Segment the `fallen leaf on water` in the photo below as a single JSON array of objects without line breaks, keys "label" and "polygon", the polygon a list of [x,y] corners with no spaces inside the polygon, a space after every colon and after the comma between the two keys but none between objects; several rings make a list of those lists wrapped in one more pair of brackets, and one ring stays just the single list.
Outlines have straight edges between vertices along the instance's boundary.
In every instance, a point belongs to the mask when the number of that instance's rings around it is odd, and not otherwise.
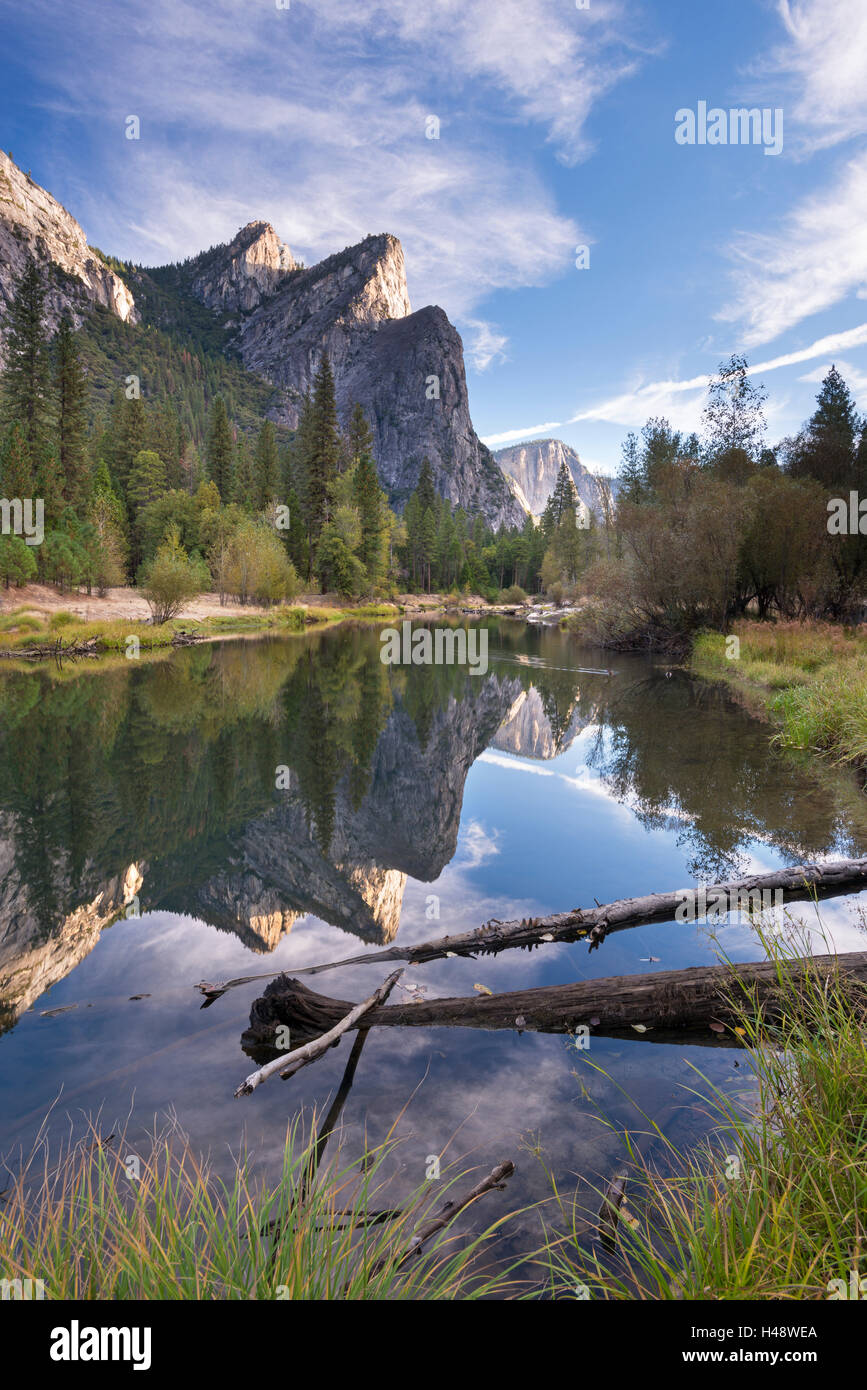
[{"label": "fallen leaf on water", "polygon": [[547,942],[550,942],[554,940],[554,936],[550,933],[544,933],[540,939]]},{"label": "fallen leaf on water", "polygon": [[640,1033],[644,1033],[649,1030],[646,1025],[638,1023],[640,1024],[633,1024],[631,1025],[634,1030]]},{"label": "fallen leaf on water", "polygon": [[486,986],[476,982],[473,987],[478,993],[491,996],[493,992]]},{"label": "fallen leaf on water", "polygon": [[456,958],[457,953],[448,950],[445,954],[447,958]]},{"label": "fallen leaf on water", "polygon": [[725,1032],[725,1028],[722,1024],[717,1022],[711,1021],[709,1025],[711,1029],[716,1033],[721,1034]]},{"label": "fallen leaf on water", "polygon": [[736,1026],[733,1031],[739,1036],[746,1036],[746,1030],[742,1027]]}]

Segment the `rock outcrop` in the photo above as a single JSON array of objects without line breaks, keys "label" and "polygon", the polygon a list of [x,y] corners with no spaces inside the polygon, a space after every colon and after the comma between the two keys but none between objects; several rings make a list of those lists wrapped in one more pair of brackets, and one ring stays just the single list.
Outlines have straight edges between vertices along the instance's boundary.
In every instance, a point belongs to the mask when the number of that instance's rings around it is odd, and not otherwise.
[{"label": "rock outcrop", "polygon": [[580,502],[599,518],[603,515],[599,483],[584,466],[575,450],[561,441],[554,439],[544,439],[519,444],[495,451],[494,457],[498,465],[515,483],[530,512],[535,516],[540,516],[555,486],[561,464],[565,462],[574,481]]},{"label": "rock outcrop", "polygon": [[216,311],[251,311],[270,295],[287,276],[297,268],[290,248],[281,241],[270,224],[263,222],[252,222],[240,230],[228,247],[220,247],[199,257],[191,287],[192,294],[209,308]]},{"label": "rock outcrop", "polygon": [[138,322],[133,296],[124,282],[87,243],[87,238],[80,224],[45,190],[20,169],[6,153],[0,151],[0,310],[11,303],[16,281],[31,258],[50,270],[47,299],[47,316],[50,327],[54,329],[63,312],[68,311],[77,327],[90,305],[97,304],[109,309],[124,321]]},{"label": "rock outcrop", "polygon": [[[283,422],[294,427],[302,395],[310,388],[324,352],[328,354],[335,376],[338,407],[345,422],[355,401],[364,407],[373,428],[375,458],[391,502],[400,509],[416,484],[424,457],[429,458],[437,490],[454,504],[473,512],[482,511],[492,525],[521,524],[526,513],[489,451],[478,438],[471,423],[461,338],[441,308],[430,306],[413,313],[407,289],[403,248],[395,236],[374,235],[308,269],[282,272],[277,258],[282,244],[267,224],[250,224],[265,230],[255,245],[267,259],[260,268],[275,277],[276,290],[236,323],[232,343],[246,367],[284,390]],[[238,245],[251,228],[245,228],[230,246],[212,251],[207,275],[193,278],[190,292],[214,309],[236,305],[228,289],[237,279]]]}]

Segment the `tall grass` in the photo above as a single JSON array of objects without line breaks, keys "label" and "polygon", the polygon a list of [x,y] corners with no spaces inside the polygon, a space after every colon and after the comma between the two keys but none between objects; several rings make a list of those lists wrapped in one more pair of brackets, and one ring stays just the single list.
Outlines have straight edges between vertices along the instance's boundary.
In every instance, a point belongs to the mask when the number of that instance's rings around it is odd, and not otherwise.
[{"label": "tall grass", "polygon": [[175,1128],[152,1136],[144,1151],[123,1134],[109,1146],[94,1133],[57,1156],[42,1145],[24,1166],[0,1205],[0,1278],[43,1280],[46,1298],[103,1300],[289,1299],[293,1300],[470,1299],[509,1292],[508,1275],[485,1270],[487,1248],[507,1217],[494,1222],[480,1235],[459,1237],[448,1228],[412,1257],[406,1258],[414,1230],[454,1183],[467,1183],[466,1174],[454,1173],[450,1182],[424,1183],[403,1203],[396,1203],[386,1170],[395,1145],[389,1140],[358,1163],[345,1163],[339,1152],[325,1171],[316,1171],[315,1141],[305,1141],[298,1120],[287,1131],[280,1180],[270,1184],[258,1178],[247,1154],[237,1159],[230,1180],[220,1179]]},{"label": "tall grass", "polygon": [[777,960],[780,988],[789,1002],[785,1023],[763,1030],[746,1009],[743,1020],[748,1055],[758,1087],[758,1108],[748,1114],[702,1078],[716,1133],[690,1156],[663,1142],[664,1163],[643,1160],[639,1136],[626,1136],[631,1172],[619,1223],[616,1255],[593,1246],[577,1212],[567,1210],[569,1233],[548,1237],[543,1262],[550,1291],[575,1297],[575,1288],[585,1286],[589,1296],[611,1299],[828,1299],[836,1278],[849,1288],[852,1274],[867,1276],[867,989],[810,971],[805,986],[794,992],[776,943],[768,945]]},{"label": "tall grass", "polygon": [[867,764],[867,634],[822,623],[792,623],[764,624],[744,622],[734,625],[731,635],[739,640],[739,656],[728,658],[725,636],[717,633],[701,633],[694,643],[692,665],[697,674],[724,679],[737,686],[757,692],[771,717],[780,724],[779,741],[786,746],[817,750],[841,762]]}]

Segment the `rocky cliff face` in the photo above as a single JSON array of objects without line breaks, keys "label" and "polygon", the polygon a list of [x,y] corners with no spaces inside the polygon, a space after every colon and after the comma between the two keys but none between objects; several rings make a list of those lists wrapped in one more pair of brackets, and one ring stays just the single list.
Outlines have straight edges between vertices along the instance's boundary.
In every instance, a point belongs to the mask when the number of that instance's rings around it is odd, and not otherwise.
[{"label": "rocky cliff face", "polygon": [[0,152],[0,310],[11,303],[16,281],[31,258],[51,269],[47,299],[47,315],[51,328],[55,327],[62,313],[68,310],[77,326],[90,305],[99,304],[109,309],[124,321],[136,322],[138,318],[132,295],[124,283],[88,245],[86,235],[77,221],[47,192],[34,182],[4,152]]},{"label": "rocky cliff face", "polygon": [[571,447],[556,439],[546,439],[516,445],[496,451],[494,457],[504,473],[514,480],[533,516],[540,516],[555,486],[561,463],[565,462],[575,483],[580,501],[598,517],[602,515],[601,495],[598,483],[580,461],[578,454]]},{"label": "rocky cliff face", "polygon": [[[324,352],[328,354],[335,375],[338,407],[345,420],[356,401],[363,406],[372,425],[379,473],[393,503],[400,508],[416,484],[424,456],[430,460],[437,490],[454,504],[483,513],[493,525],[522,523],[525,512],[488,449],[477,438],[470,417],[461,339],[442,310],[431,306],[412,313],[407,289],[403,250],[399,241],[391,235],[372,236],[308,269],[282,273],[278,257],[282,245],[270,227],[255,245],[266,259],[259,267],[277,278],[277,289],[238,322],[233,342],[245,366],[284,390],[284,423],[295,426],[300,399],[312,383]],[[213,252],[209,276],[194,279],[190,291],[211,307],[230,307],[230,297],[220,297],[219,286],[233,283],[240,234],[229,247]]]},{"label": "rocky cliff face", "polygon": [[191,289],[195,297],[214,311],[251,311],[275,290],[297,266],[288,246],[280,240],[270,223],[252,222],[240,230],[228,247],[220,247],[216,253],[204,253],[198,259],[199,267],[194,273]]}]

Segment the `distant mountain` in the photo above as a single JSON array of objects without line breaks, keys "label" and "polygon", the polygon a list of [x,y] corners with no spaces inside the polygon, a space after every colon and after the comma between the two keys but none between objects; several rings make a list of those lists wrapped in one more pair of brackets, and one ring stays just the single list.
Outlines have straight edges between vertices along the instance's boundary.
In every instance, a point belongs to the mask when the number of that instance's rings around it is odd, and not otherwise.
[{"label": "distant mountain", "polygon": [[583,465],[574,449],[557,439],[544,439],[519,444],[495,451],[494,456],[500,468],[515,484],[516,496],[523,500],[527,510],[536,517],[540,516],[555,486],[561,463],[565,462],[573,479],[581,502],[600,519],[603,510],[599,485],[594,477]]},{"label": "distant mountain", "polygon": [[[234,360],[250,374],[249,398],[264,384],[273,387],[267,414],[290,429],[297,424],[299,403],[312,382],[324,352],[329,354],[335,375],[338,406],[345,424],[355,401],[365,408],[373,429],[376,461],[391,502],[400,509],[415,486],[425,457],[430,461],[437,491],[472,514],[480,511],[491,525],[521,524],[525,513],[513,489],[473,429],[469,409],[461,338],[441,308],[430,306],[413,313],[408,296],[402,246],[391,234],[371,236],[308,269],[301,265],[268,222],[249,222],[229,244],[214,247],[183,263],[148,269],[121,264],[88,245],[84,230],[59,203],[3,154],[0,158],[0,310],[10,304],[15,281],[30,257],[47,271],[50,325],[67,309],[78,328],[99,308],[128,325],[159,329],[208,353]],[[116,385],[135,367],[127,350],[118,366]]]}]

